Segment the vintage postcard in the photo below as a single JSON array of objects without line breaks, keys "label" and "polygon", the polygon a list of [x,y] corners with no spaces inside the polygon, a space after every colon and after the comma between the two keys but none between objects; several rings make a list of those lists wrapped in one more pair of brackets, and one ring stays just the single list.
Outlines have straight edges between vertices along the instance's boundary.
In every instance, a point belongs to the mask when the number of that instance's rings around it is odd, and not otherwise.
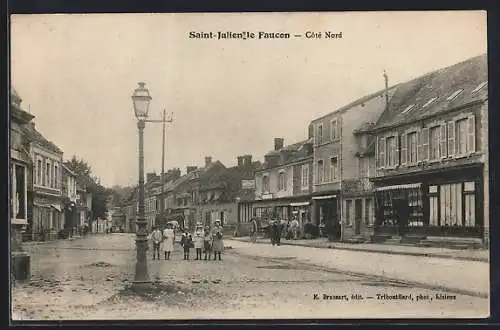
[{"label": "vintage postcard", "polygon": [[490,315],[489,241],[487,12],[483,11],[390,12],[109,14],[11,15],[10,158],[11,276],[11,320],[54,320],[325,319],[430,318],[484,318]]}]

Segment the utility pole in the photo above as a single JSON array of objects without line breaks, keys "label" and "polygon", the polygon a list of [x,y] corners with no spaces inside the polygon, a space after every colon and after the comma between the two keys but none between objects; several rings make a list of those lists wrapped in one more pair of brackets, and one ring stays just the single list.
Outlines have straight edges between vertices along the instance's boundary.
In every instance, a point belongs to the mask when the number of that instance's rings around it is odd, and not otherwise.
[{"label": "utility pole", "polygon": [[161,192],[160,197],[161,195],[160,202],[160,219],[163,220],[164,216],[165,198],[164,194],[165,176],[165,171],[164,167],[165,161],[165,143],[166,127],[166,123],[172,123],[173,120],[171,115],[169,119],[166,118],[166,111],[164,108],[163,112],[162,121],[163,125],[162,140],[162,155],[161,176]]}]

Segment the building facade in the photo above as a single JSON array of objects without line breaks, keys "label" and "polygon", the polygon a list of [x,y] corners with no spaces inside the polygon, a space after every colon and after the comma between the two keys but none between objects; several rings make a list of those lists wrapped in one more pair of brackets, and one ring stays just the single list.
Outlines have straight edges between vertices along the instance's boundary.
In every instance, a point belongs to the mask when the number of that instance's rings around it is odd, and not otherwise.
[{"label": "building facade", "polygon": [[376,150],[377,161],[376,174],[372,179],[376,188],[376,214],[375,235],[378,239],[415,240],[422,242],[454,240],[472,243],[487,242],[489,233],[488,206],[488,151],[487,128],[488,95],[487,58],[483,55],[425,75],[400,86],[387,110],[373,129],[377,139]]},{"label": "building facade", "polygon": [[265,155],[265,160],[260,169],[255,172],[255,200],[253,204],[253,215],[260,223],[264,225],[272,219],[289,220],[296,218],[303,224],[310,220],[310,196],[312,185],[312,140],[306,140],[286,146],[285,147],[283,138],[275,138],[274,143],[274,149]]},{"label": "building facade", "polygon": [[10,148],[10,213],[11,229],[12,247],[13,251],[17,248],[29,223],[28,206],[28,187],[31,186],[31,177],[32,163],[29,152],[30,140],[23,127],[29,125],[34,116],[25,111],[21,107],[21,99],[16,91],[12,88],[11,95],[11,109]]},{"label": "building facade", "polygon": [[[371,208],[370,191],[366,177],[360,178],[360,167],[365,168],[369,167],[369,160],[363,157],[359,157],[361,149],[367,148],[360,143],[361,138],[352,133],[360,126],[360,117],[362,122],[375,122],[386,108],[388,101],[394,92],[395,87],[388,88],[386,83],[385,89],[357,100],[333,112],[312,121],[309,127],[309,136],[314,140],[313,159],[313,177],[312,222],[321,228],[330,226],[332,238],[337,240],[363,234],[365,227],[362,220],[365,210]],[[342,195],[344,191],[348,192],[344,199]]]},{"label": "building facade", "polygon": [[71,235],[73,232],[73,228],[77,225],[79,221],[79,217],[77,203],[77,175],[73,172],[66,166],[62,163],[62,192],[63,200],[62,209],[63,207],[62,218],[63,226],[67,234]]}]

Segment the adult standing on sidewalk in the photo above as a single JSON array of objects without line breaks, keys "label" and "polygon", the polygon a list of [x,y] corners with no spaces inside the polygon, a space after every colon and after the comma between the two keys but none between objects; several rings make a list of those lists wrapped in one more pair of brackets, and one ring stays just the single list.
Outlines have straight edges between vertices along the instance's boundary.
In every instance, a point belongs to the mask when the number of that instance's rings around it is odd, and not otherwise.
[{"label": "adult standing on sidewalk", "polygon": [[163,238],[162,232],[157,228],[159,227],[154,227],[154,229],[152,233],[151,234],[151,238],[153,245],[153,259],[154,261],[156,256],[157,257],[159,261],[160,257],[160,253],[161,245]]},{"label": "adult standing on sidewalk", "polygon": [[222,253],[224,249],[223,238],[223,229],[221,225],[221,221],[220,220],[216,220],[214,226],[212,230],[212,249],[214,253],[214,260],[216,260],[218,254],[219,260],[221,260],[221,253]]},{"label": "adult standing on sidewalk", "polygon": [[252,225],[250,233],[250,237],[252,242],[254,243],[256,242],[258,229],[257,223],[255,218],[253,218],[251,224]]},{"label": "adult standing on sidewalk", "polygon": [[166,227],[163,232],[164,246],[163,245],[165,256],[165,260],[169,260],[170,258],[171,252],[173,251],[174,247],[175,238],[175,234],[172,223],[168,223]]}]

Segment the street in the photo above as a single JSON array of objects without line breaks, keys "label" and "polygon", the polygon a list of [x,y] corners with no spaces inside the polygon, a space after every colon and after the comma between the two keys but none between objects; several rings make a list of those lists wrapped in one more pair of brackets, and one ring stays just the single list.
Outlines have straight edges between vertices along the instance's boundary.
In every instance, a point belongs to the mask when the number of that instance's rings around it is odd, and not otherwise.
[{"label": "street", "polygon": [[[392,282],[365,276],[356,276],[324,268],[317,268],[297,261],[291,256],[263,254],[256,250],[252,256],[248,248],[238,247],[230,240],[226,240],[226,246],[230,246],[223,255],[223,261],[184,261],[178,244],[171,260],[152,260],[150,249],[149,260],[149,273],[152,281],[161,281],[161,285],[151,294],[137,294],[125,289],[134,276],[136,254],[135,249],[135,236],[131,234],[112,234],[108,235],[92,235],[81,239],[59,241],[42,244],[28,244],[24,247],[31,254],[32,270],[32,279],[30,283],[18,284],[12,289],[12,306],[13,320],[38,320],[141,319],[198,319],[257,318],[407,318],[472,317],[487,316],[489,308],[489,299],[410,287],[401,282]],[[300,253],[314,253],[315,249],[304,247],[293,247]],[[274,249],[287,250],[290,246],[278,246]]]}]

